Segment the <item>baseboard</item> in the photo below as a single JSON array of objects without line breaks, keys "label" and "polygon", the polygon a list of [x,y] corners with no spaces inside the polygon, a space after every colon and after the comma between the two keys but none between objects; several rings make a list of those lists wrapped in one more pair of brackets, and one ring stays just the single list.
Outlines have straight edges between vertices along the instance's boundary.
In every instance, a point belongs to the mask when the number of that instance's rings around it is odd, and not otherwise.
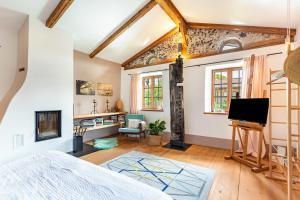
[{"label": "baseboard", "polygon": [[[229,150],[231,149],[232,141],[231,139],[226,139],[210,137],[194,135],[189,134],[185,134],[185,143],[190,144],[192,144],[204,146],[218,148]],[[169,142],[170,138],[170,132],[164,132],[163,137],[163,141],[165,142]],[[235,146],[235,148],[238,148],[238,141],[236,141]]]},{"label": "baseboard", "polygon": [[[185,137],[185,141],[186,143],[199,145],[211,147],[225,149],[231,149],[232,141],[233,140],[228,139],[216,138],[212,137],[200,136],[196,135],[186,134]],[[235,146],[238,147],[238,143],[237,140]]]}]

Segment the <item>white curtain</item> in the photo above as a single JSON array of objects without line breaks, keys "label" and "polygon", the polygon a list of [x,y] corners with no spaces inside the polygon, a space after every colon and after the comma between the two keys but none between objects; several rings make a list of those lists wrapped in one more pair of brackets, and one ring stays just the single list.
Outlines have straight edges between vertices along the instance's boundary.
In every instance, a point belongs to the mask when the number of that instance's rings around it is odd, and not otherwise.
[{"label": "white curtain", "polygon": [[[269,79],[269,71],[270,69],[267,64],[267,56],[263,55],[264,56],[255,56],[253,55],[249,58],[245,58],[244,75],[242,95],[243,98],[260,98],[267,97],[267,83]],[[249,153],[254,156],[257,157],[258,144],[258,134],[251,132],[249,136],[248,147],[248,153]],[[264,146],[263,144],[262,153],[262,157],[264,157],[266,152],[265,144]]]},{"label": "white curtain", "polygon": [[141,78],[139,74],[134,74],[132,75],[131,76],[131,83],[130,106],[130,113],[133,114],[138,114],[141,109],[142,105],[141,106],[142,97]]}]

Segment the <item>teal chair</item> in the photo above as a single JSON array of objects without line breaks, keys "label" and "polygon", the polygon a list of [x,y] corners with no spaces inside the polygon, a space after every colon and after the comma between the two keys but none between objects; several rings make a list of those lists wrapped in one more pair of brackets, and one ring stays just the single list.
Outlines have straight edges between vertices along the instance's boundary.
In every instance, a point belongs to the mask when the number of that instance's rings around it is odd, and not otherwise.
[{"label": "teal chair", "polygon": [[139,137],[139,141],[141,141],[142,134],[145,139],[145,130],[143,130],[142,123],[139,124],[138,128],[128,128],[128,120],[131,119],[137,119],[141,121],[144,121],[144,115],[136,114],[127,114],[125,117],[125,124],[123,124],[124,127],[119,128],[118,131],[121,134],[128,135],[138,135]]}]

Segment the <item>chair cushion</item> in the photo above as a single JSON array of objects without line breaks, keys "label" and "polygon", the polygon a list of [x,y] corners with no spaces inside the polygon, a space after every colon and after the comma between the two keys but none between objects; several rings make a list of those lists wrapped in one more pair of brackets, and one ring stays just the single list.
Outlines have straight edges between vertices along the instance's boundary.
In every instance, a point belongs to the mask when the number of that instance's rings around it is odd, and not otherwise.
[{"label": "chair cushion", "polygon": [[128,119],[128,128],[136,128],[134,129],[139,128],[140,120],[138,119]]},{"label": "chair cushion", "polygon": [[120,128],[117,130],[121,133],[140,133],[140,130],[135,128]]},{"label": "chair cushion", "polygon": [[128,120],[131,119],[137,119],[141,121],[144,121],[144,115],[138,114],[127,114],[125,117],[125,122],[127,127],[128,125]]}]

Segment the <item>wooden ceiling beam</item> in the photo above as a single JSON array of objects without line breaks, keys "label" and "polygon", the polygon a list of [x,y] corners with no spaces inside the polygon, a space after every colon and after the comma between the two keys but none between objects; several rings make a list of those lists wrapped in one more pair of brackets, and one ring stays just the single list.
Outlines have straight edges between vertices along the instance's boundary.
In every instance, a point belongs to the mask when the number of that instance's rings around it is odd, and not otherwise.
[{"label": "wooden ceiling beam", "polygon": [[181,31],[182,36],[183,52],[181,52],[185,55],[186,53],[188,44],[187,43],[187,31],[188,25],[187,23],[179,11],[176,7],[172,2],[171,0],[155,0],[165,12],[173,21],[179,28],[180,33]]},{"label": "wooden ceiling beam", "polygon": [[178,28],[177,27],[171,30],[167,33],[155,41],[145,48],[123,63],[122,66],[124,67],[130,63],[144,54],[155,47],[160,44],[167,39],[177,32],[178,32]]},{"label": "wooden ceiling beam", "polygon": [[151,0],[141,9],[133,16],[127,21],[119,28],[114,32],[103,42],[88,56],[91,58],[93,58],[105,48],[110,44],[124,32],[131,26],[141,18],[147,13],[156,5],[157,5],[156,1],[152,0]]},{"label": "wooden ceiling beam", "polygon": [[46,22],[46,26],[49,28],[53,28],[54,26],[63,15],[66,11],[71,5],[74,1],[75,0],[61,0],[57,6],[54,10],[49,17]]},{"label": "wooden ceiling beam", "polygon": [[175,6],[171,1],[172,0],[155,0],[166,13],[174,22],[177,26],[178,25],[181,23],[186,23],[185,20],[181,14]]},{"label": "wooden ceiling beam", "polygon": [[[287,35],[287,31],[286,28],[267,27],[253,26],[232,25],[222,24],[217,24],[201,23],[197,23],[189,22],[188,25],[190,28],[207,29],[213,29],[232,30],[237,31],[248,32],[263,33],[270,34]],[[292,29],[291,32],[292,37],[296,35],[296,29]]]}]

